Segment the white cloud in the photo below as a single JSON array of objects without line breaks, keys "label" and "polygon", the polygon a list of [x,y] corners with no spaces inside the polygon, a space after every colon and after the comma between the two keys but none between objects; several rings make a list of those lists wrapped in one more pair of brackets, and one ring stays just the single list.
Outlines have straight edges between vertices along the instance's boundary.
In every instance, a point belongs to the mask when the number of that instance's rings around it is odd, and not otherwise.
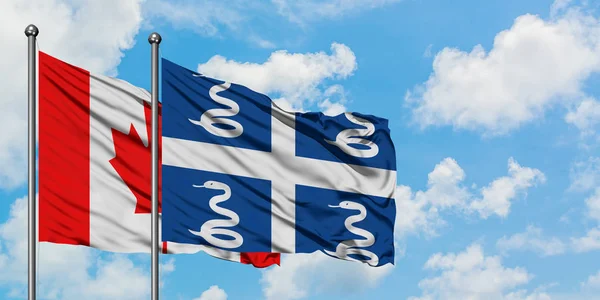
[{"label": "white cloud", "polygon": [[307,0],[302,1],[286,0],[271,0],[276,5],[278,12],[284,16],[288,17],[290,21],[303,25],[306,21],[311,21],[323,18],[335,18],[352,13],[381,7],[393,3],[400,2],[400,0],[371,0],[367,1],[361,0]]},{"label": "white cloud", "polygon": [[174,27],[178,29],[190,29],[199,34],[206,36],[214,36],[220,33],[219,27],[224,26],[230,29],[238,29],[246,19],[241,8],[252,4],[247,1],[232,0],[226,2],[210,0],[191,1],[187,0],[168,1],[160,0],[148,0],[144,5],[144,15],[153,21],[163,19],[167,21]]},{"label": "white cloud", "polygon": [[572,246],[575,252],[587,252],[595,250],[600,250],[600,228],[593,228],[587,232],[586,236],[581,237],[577,238],[571,238]]},{"label": "white cloud", "polygon": [[[138,266],[135,266],[133,262],[124,256],[116,256],[106,261],[99,257],[94,265],[97,269],[97,273],[88,275],[86,279],[79,283],[79,289],[64,286],[63,280],[57,278],[59,274],[54,274],[54,280],[59,281],[58,284],[53,284],[53,288],[63,285],[62,296],[63,299],[75,299],[84,295],[88,299],[116,299],[129,298],[127,299],[146,298],[149,296],[149,277],[146,271]],[[72,280],[66,284],[73,284]]]},{"label": "white cloud", "polygon": [[[567,249],[567,245],[559,239],[554,237],[550,238],[545,238],[540,228],[528,226],[526,232],[516,234],[508,238],[504,237],[497,242],[497,246],[499,250],[504,252],[512,250],[528,250],[536,252],[544,256],[556,255],[564,253]],[[585,236],[570,238],[570,247],[574,252],[579,253],[600,250],[600,227],[589,229]],[[600,187],[595,189],[595,192],[585,200],[587,217],[600,224]]]},{"label": "white cloud", "polygon": [[573,0],[555,0],[553,4],[551,6],[551,15],[554,16],[555,16],[561,12],[568,8],[572,1]]},{"label": "white cloud", "polygon": [[423,54],[423,57],[427,58],[432,57],[433,54],[432,53],[433,44],[429,44],[425,50]]},{"label": "white cloud", "polygon": [[582,290],[594,290],[600,292],[600,271],[598,271],[598,273],[594,275],[590,275],[586,281],[581,283]]},{"label": "white cloud", "polygon": [[397,211],[403,211],[402,216],[397,216],[395,232],[399,237],[412,233],[417,233],[421,231],[428,236],[432,236],[436,235],[436,230],[446,223],[438,216],[441,210],[457,207],[464,207],[470,196],[468,189],[461,184],[465,177],[464,171],[453,158],[446,158],[435,166],[434,170],[428,174],[427,191],[418,191],[413,194],[410,187],[406,186],[398,186],[396,194],[396,199]]},{"label": "white cloud", "polygon": [[544,183],[546,179],[543,173],[539,170],[526,167],[521,167],[513,158],[509,158],[508,167],[509,176],[502,177],[495,180],[489,185],[482,189],[482,198],[474,201],[470,203],[470,209],[477,211],[480,215],[484,219],[493,214],[503,217],[507,216],[510,210],[511,200],[514,199],[517,193],[524,192],[529,188],[539,183]]},{"label": "white cloud", "polygon": [[175,271],[175,260],[174,258],[170,258],[165,262],[160,263],[159,266],[159,286],[162,288],[165,284],[165,278],[171,273]]},{"label": "white cloud", "polygon": [[521,267],[510,268],[503,266],[500,256],[485,256],[480,244],[472,244],[464,251],[457,254],[453,253],[444,254],[436,253],[429,258],[424,267],[425,269],[440,273],[435,276],[423,279],[419,282],[419,286],[423,292],[422,296],[418,298],[414,297],[408,298],[413,300],[422,299],[500,299],[504,298],[515,299],[550,299],[546,298],[528,295],[523,291],[512,291],[517,287],[527,284],[534,276]]},{"label": "white cloud", "polygon": [[367,288],[372,288],[378,285],[383,278],[391,273],[394,268],[391,264],[374,268],[362,263],[346,261],[333,258],[319,252],[309,254],[298,254],[282,257],[281,267],[264,270],[261,280],[264,295],[267,300],[275,299],[282,300],[302,299],[317,294],[340,295],[355,295],[362,292]]},{"label": "white cloud", "polygon": [[573,191],[586,192],[592,190],[600,185],[600,157],[591,157],[586,161],[581,161],[574,163],[570,171],[571,183],[569,190]]},{"label": "white cloud", "polygon": [[[600,250],[600,227],[596,227],[589,230],[585,236],[579,237],[575,237],[571,238],[572,246],[575,252],[587,252],[591,251]],[[597,222],[598,225],[600,225],[600,187],[597,187],[594,193],[588,197],[585,201],[586,207],[586,215],[591,219]]]},{"label": "white cloud", "polygon": [[433,72],[425,83],[408,92],[405,98],[408,104],[413,106],[413,120],[423,128],[436,125],[451,125],[456,128],[481,132],[485,136],[505,134],[524,124],[543,117],[545,112],[558,104],[568,105],[583,100],[582,84],[593,74],[600,71],[600,22],[596,18],[584,14],[582,10],[564,8],[565,1],[558,1],[553,11],[562,13],[549,20],[544,20],[537,16],[528,14],[517,17],[511,28],[498,33],[494,40],[493,48],[487,53],[481,45],[476,45],[470,53],[453,48],[445,48],[436,55],[433,64]]},{"label": "white cloud", "polygon": [[[327,87],[326,92],[322,91],[323,81],[328,80],[340,80],[352,75],[357,66],[355,55],[349,47],[343,44],[333,43],[331,47],[331,55],[322,52],[312,53],[291,53],[282,50],[273,52],[265,63],[243,63],[228,59],[219,55],[214,56],[206,62],[198,66],[198,71],[207,76],[229,81],[244,85],[256,91],[267,95],[276,101],[284,99],[295,109],[303,109],[304,104],[311,105],[318,100],[328,107],[333,104],[324,102],[340,92],[340,86],[335,85]],[[279,96],[283,99],[276,99],[275,95]]]},{"label": "white cloud", "polygon": [[275,43],[271,41],[265,39],[255,35],[253,35],[249,37],[249,40],[261,48],[268,49],[272,49],[277,47]]},{"label": "white cloud", "polygon": [[455,206],[462,206],[467,200],[469,196],[469,193],[466,188],[459,185],[465,178],[465,172],[453,158],[447,158],[438,164],[437,164],[432,172],[428,174],[428,185],[427,196],[430,200],[429,201],[434,206],[441,208],[445,208]]},{"label": "white cloud", "polygon": [[116,68],[123,55],[122,51],[132,47],[142,19],[141,12],[141,0],[116,0],[98,1],[88,0],[75,2],[64,0],[35,0],[24,2],[20,0],[4,0],[0,12],[0,38],[7,47],[2,47],[0,51],[0,89],[4,95],[0,98],[0,127],[5,129],[0,137],[0,188],[12,188],[24,183],[26,178],[27,132],[27,40],[24,34],[25,27],[32,22],[40,29],[38,40],[40,50],[94,72],[116,75]]},{"label": "white cloud", "polygon": [[595,220],[600,224],[600,187],[597,187],[594,194],[593,194],[585,200],[586,206],[588,210],[587,213],[589,217]]},{"label": "white cloud", "polygon": [[[586,161],[582,161],[575,163],[571,170],[570,174],[572,182],[569,188],[572,191],[584,192],[593,191],[585,200],[585,215],[590,219],[600,225],[600,158],[596,157],[591,157]],[[585,236],[571,238],[572,249],[576,252],[584,252],[600,250],[600,227],[589,229]]]},{"label": "white cloud", "polygon": [[[395,224],[395,233],[400,239],[410,234],[417,234],[422,232],[427,236],[436,236],[438,229],[446,224],[444,220],[439,216],[439,212],[437,208],[431,204],[426,196],[417,196],[412,194],[410,187],[406,186],[399,186],[396,190],[396,207],[397,212],[402,212],[402,214],[397,214]],[[427,192],[418,191],[416,195],[426,195]]]},{"label": "white cloud", "polygon": [[[541,298],[542,299],[563,300],[600,300],[600,270],[598,273],[590,275],[587,279],[579,284],[579,289],[573,289],[572,291],[560,292],[553,292],[549,294],[545,294],[546,298]],[[515,299],[530,299],[528,298],[520,297]],[[550,285],[551,287],[559,284],[555,283]],[[534,299],[540,299],[540,298],[531,298]],[[544,286],[542,290],[546,288]]]},{"label": "white cloud", "polygon": [[199,298],[195,298],[194,300],[227,300],[228,296],[224,290],[215,285],[213,285],[207,290],[203,292]]},{"label": "white cloud", "polygon": [[330,116],[334,116],[342,113],[346,111],[345,105],[346,101],[345,92],[343,86],[338,84],[330,87],[324,92],[323,97],[327,97],[317,105],[324,114]]},{"label": "white cloud", "polygon": [[496,247],[502,252],[506,252],[516,250],[529,250],[538,253],[542,256],[549,256],[561,254],[566,251],[566,245],[559,239],[555,237],[549,238],[545,238],[543,235],[542,229],[532,226],[528,226],[525,232],[515,234],[509,237],[504,236],[496,242]]},{"label": "white cloud", "polygon": [[325,99],[324,101],[318,104],[318,107],[322,110],[325,115],[331,116],[335,116],[340,114],[346,111],[346,107],[343,104],[339,103],[331,103],[329,99]]},{"label": "white cloud", "polygon": [[565,121],[574,125],[579,129],[584,137],[594,137],[598,129],[598,125],[600,125],[600,102],[592,98],[588,98],[579,103],[575,110],[570,111],[565,117]]},{"label": "white cloud", "polygon": [[[147,0],[143,6],[144,15],[147,19],[144,23],[145,28],[152,28],[162,21],[167,21],[173,28],[190,30],[204,37],[224,38],[229,34],[246,41],[261,48],[268,49],[276,48],[276,44],[258,35],[253,28],[257,21],[262,21],[274,14],[275,8],[270,4],[265,2],[246,0],[231,0],[227,1],[209,0]],[[251,16],[261,16],[258,18]]]},{"label": "white cloud", "polygon": [[538,182],[544,182],[544,175],[540,170],[521,166],[511,157],[508,161],[508,176],[499,177],[480,190],[480,196],[466,186],[463,182],[466,176],[464,171],[453,158],[444,158],[428,176],[427,190],[413,193],[409,186],[398,186],[396,194],[397,211],[403,211],[402,218],[397,218],[395,233],[401,237],[407,234],[422,232],[429,236],[434,236],[438,228],[445,225],[445,221],[440,217],[440,213],[445,210],[455,210],[465,214],[478,213],[480,217],[485,219],[494,214],[501,217],[505,217],[509,214],[511,205],[518,193],[523,193]]},{"label": "white cloud", "polygon": [[[40,297],[62,299],[76,299],[86,294],[86,299],[148,299],[150,291],[149,286],[150,280],[147,267],[141,268],[137,266],[126,255],[110,255],[106,257],[99,256],[99,252],[87,247],[46,243],[39,243],[38,284]],[[0,282],[0,286],[7,286],[14,294],[23,296],[26,291],[27,279],[27,198],[20,198],[15,201],[11,207],[8,221],[0,225]]]},{"label": "white cloud", "polygon": [[529,293],[525,290],[520,290],[516,292],[512,292],[506,295],[503,299],[506,300],[549,300],[553,299],[550,295],[544,292],[537,292]]},{"label": "white cloud", "polygon": [[281,26],[281,16],[301,28],[305,27],[307,21],[312,21],[327,18],[340,17],[349,13],[359,12],[380,7],[390,3],[398,2],[401,0],[333,0],[317,1],[313,0],[299,1],[278,0],[266,1],[238,0],[223,1],[215,0],[147,0],[144,6],[144,15],[149,18],[144,24],[147,28],[151,28],[159,21],[166,21],[176,29],[187,29],[204,36],[223,38],[226,32],[236,37],[247,41],[261,48],[270,49],[277,47],[272,41],[266,39],[258,34],[263,27]]}]

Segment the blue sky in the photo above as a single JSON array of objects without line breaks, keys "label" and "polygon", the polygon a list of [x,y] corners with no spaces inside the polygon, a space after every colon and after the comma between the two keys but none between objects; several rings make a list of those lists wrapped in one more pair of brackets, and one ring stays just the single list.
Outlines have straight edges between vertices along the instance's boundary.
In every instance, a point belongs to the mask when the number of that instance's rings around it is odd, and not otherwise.
[{"label": "blue sky", "polygon": [[[165,269],[162,299],[415,299],[591,299],[600,292],[600,136],[597,132],[600,124],[600,9],[594,1],[543,0],[531,1],[352,0],[296,1],[278,0],[256,2],[239,0],[224,4],[217,1],[111,1],[102,5],[89,1],[36,1],[28,8],[12,0],[0,12],[1,37],[11,45],[1,50],[0,86],[7,94],[0,102],[7,109],[0,113],[0,125],[6,128],[0,139],[0,271],[0,294],[3,298],[22,297],[26,283],[23,249],[26,226],[23,217],[24,202],[15,200],[26,196],[26,103],[26,71],[24,27],[31,22],[40,26],[39,49],[90,70],[115,76],[149,90],[150,50],[146,37],[155,30],[162,35],[161,56],[185,67],[249,86],[293,108],[309,111],[353,111],[388,118],[396,150],[398,177],[396,239],[398,253],[395,268],[376,269],[317,255],[283,256],[282,266],[263,270],[219,260],[203,254],[160,257]],[[40,264],[40,279],[55,288],[42,290],[45,296],[66,299],[87,291],[97,299],[149,297],[149,255],[118,256],[80,247],[41,248],[40,256],[54,257]],[[57,275],[69,271],[82,275],[76,280],[62,282]],[[97,291],[115,289],[114,295]],[[123,277],[110,277],[116,269]],[[87,286],[83,289],[75,288],[73,282]]]}]

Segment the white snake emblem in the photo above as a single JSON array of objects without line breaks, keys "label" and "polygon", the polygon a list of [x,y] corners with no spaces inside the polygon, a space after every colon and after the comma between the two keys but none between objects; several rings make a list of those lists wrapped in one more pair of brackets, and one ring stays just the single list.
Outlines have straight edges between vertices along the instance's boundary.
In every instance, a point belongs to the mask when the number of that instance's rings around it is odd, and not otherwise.
[{"label": "white snake emblem", "polygon": [[[350,201],[343,201],[337,206],[328,205],[331,207],[353,210],[357,210],[361,213],[350,216],[345,220],[344,224],[348,231],[360,236],[364,237],[364,239],[345,240],[337,245],[335,252],[326,250],[324,251],[329,255],[342,259],[354,261],[364,262],[372,266],[377,266],[379,262],[379,257],[372,252],[365,249],[359,249],[372,246],[375,242],[375,238],[373,234],[366,230],[353,226],[353,224],[361,221],[366,218],[367,214],[366,208],[361,204]],[[369,257],[369,260],[360,260],[347,256],[351,254]]]},{"label": "white snake emblem", "polygon": [[[240,136],[243,132],[243,126],[237,121],[227,118],[237,115],[239,112],[239,105],[234,101],[230,99],[217,95],[217,93],[224,91],[230,88],[231,84],[232,83],[226,82],[222,84],[214,85],[209,91],[209,95],[211,99],[218,103],[228,106],[230,108],[216,108],[205,111],[201,116],[199,121],[197,120],[187,119],[192,123],[202,127],[212,134],[220,137],[229,138],[235,138]],[[234,128],[220,128],[213,125],[215,124],[226,124]],[[194,77],[204,77],[201,75],[197,75],[193,74]]]},{"label": "white snake emblem", "polygon": [[[379,150],[378,146],[373,141],[365,139],[365,137],[373,135],[375,131],[374,125],[369,121],[347,112],[345,115],[348,120],[353,123],[367,128],[352,128],[341,131],[336,137],[336,141],[324,140],[328,143],[336,146],[347,154],[357,157],[366,158],[370,158],[375,156],[378,154]],[[360,144],[368,147],[368,149],[358,149],[350,146],[349,144]]]},{"label": "white snake emblem", "polygon": [[[231,195],[231,188],[226,184],[215,181],[207,181],[202,185],[192,185],[196,188],[205,188],[224,191],[224,193],[220,195],[214,196],[209,200],[209,205],[212,210],[217,213],[224,216],[229,217],[229,219],[215,219],[205,222],[201,227],[199,232],[187,229],[193,234],[204,238],[207,242],[216,247],[231,249],[240,247],[243,242],[243,237],[238,233],[230,229],[216,228],[217,227],[232,227],[239,224],[240,218],[236,213],[228,209],[217,206],[217,204],[225,201],[229,199]],[[225,235],[234,238],[231,240],[225,240],[214,237],[215,234]]]}]

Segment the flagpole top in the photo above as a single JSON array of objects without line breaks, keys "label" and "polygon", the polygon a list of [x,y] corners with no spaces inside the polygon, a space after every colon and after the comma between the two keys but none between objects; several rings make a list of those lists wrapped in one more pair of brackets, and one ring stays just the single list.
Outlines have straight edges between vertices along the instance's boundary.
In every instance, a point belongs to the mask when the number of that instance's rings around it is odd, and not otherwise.
[{"label": "flagpole top", "polygon": [[154,32],[152,33],[151,33],[148,39],[149,43],[152,44],[160,44],[160,43],[162,39],[159,33]]},{"label": "flagpole top", "polygon": [[39,35],[39,31],[38,29],[35,25],[31,24],[27,26],[24,32],[27,37],[32,36],[37,37],[38,33]]}]

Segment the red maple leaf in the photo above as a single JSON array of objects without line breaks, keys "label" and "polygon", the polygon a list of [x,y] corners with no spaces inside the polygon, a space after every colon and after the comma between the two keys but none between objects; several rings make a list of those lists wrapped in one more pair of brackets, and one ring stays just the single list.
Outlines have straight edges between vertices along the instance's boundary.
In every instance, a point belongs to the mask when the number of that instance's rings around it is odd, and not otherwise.
[{"label": "red maple leaf", "polygon": [[[148,140],[148,144],[146,147],[132,123],[128,135],[113,128],[112,133],[115,150],[115,157],[109,161],[113,167],[127,186],[135,196],[137,201],[135,213],[142,214],[147,214],[151,213],[151,143],[153,142],[151,138],[151,105],[144,101],[144,107],[146,128]],[[162,172],[161,168],[162,158],[162,140],[161,136],[162,128],[162,109],[159,102],[158,130],[158,154],[159,158],[158,169],[158,212],[161,213],[161,207],[162,193],[161,186]]]}]

